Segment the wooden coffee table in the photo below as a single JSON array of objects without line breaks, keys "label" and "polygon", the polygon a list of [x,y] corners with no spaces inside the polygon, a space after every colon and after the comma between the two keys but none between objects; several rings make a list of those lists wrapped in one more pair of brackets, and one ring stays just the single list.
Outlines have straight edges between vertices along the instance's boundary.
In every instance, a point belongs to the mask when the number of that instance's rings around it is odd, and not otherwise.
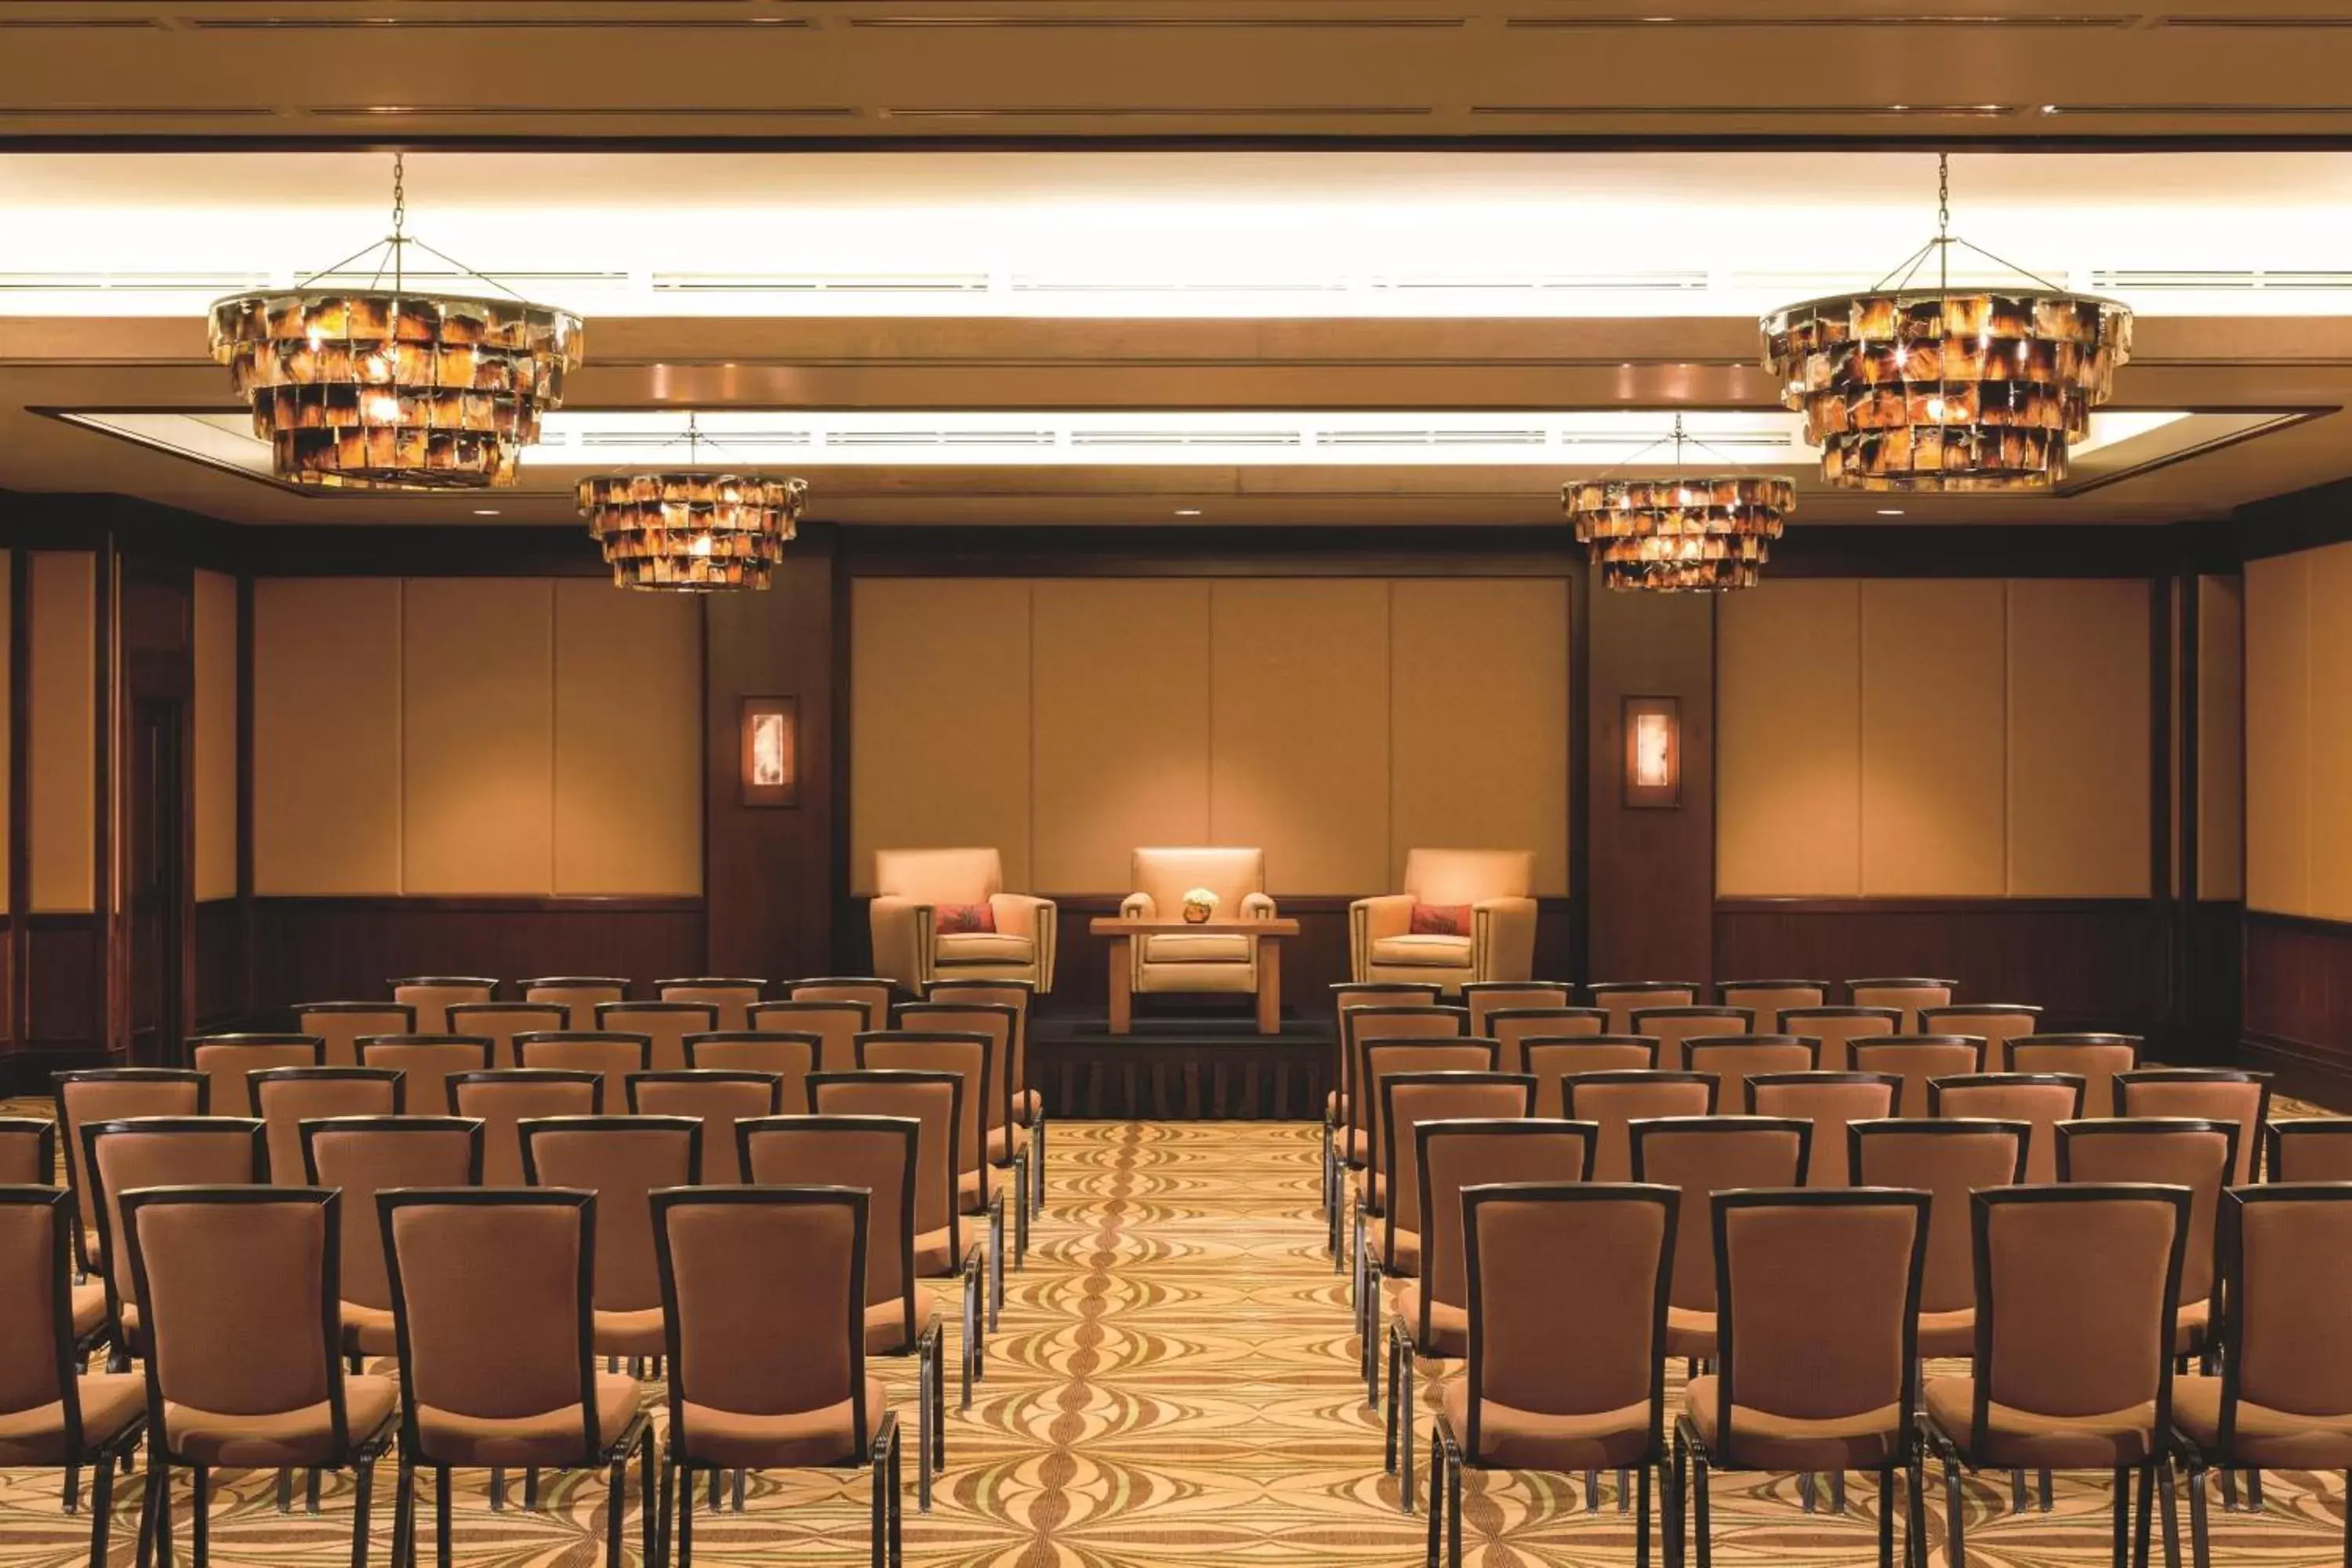
[{"label": "wooden coffee table", "polygon": [[1213,921],[1196,923],[1175,921],[1146,921],[1098,916],[1089,923],[1092,935],[1108,939],[1109,1032],[1115,1036],[1130,1033],[1132,1016],[1133,941],[1155,934],[1237,935],[1255,939],[1257,984],[1255,994],[1258,1032],[1268,1037],[1279,1033],[1281,995],[1280,941],[1299,933],[1298,921],[1282,918],[1247,921]]}]

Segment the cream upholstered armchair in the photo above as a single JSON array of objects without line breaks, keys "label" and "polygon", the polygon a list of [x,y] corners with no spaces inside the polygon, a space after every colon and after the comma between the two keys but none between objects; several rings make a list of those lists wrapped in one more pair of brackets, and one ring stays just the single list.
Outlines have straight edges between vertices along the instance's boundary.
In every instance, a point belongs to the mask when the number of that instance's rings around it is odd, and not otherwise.
[{"label": "cream upholstered armchair", "polygon": [[[1236,847],[1146,847],[1134,850],[1131,873],[1136,890],[1121,902],[1121,918],[1147,921],[1181,921],[1187,892],[1203,887],[1217,896],[1214,922],[1270,920],[1276,916],[1275,901],[1264,892],[1264,854],[1261,849]],[[1248,935],[1226,933],[1160,932],[1133,941],[1132,990],[1137,993],[1255,993],[1257,983],[1257,942]]]},{"label": "cream upholstered armchair", "polygon": [[1351,973],[1355,983],[1406,981],[1436,982],[1451,994],[1465,983],[1531,979],[1538,905],[1531,895],[1535,861],[1533,852],[1514,850],[1415,848],[1407,857],[1403,892],[1356,900],[1349,908]]},{"label": "cream upholstered armchair", "polygon": [[1026,981],[1041,994],[1052,989],[1055,952],[1056,906],[1049,900],[1003,891],[1001,856],[994,847],[877,850],[875,859],[877,895],[869,911],[876,973],[919,994],[936,979],[1017,979]]}]

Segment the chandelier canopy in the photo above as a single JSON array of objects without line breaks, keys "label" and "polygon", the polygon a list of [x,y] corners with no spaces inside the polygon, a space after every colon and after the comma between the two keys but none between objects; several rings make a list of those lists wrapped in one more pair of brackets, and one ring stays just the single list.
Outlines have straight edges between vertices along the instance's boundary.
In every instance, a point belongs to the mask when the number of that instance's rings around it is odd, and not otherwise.
[{"label": "chandelier canopy", "polygon": [[[478,489],[512,483],[521,447],[538,439],[541,413],[562,404],[563,374],[582,362],[584,323],[576,315],[514,297],[488,298],[413,285],[406,276],[406,251],[411,246],[465,275],[505,288],[404,233],[404,159],[394,154],[393,231],[386,238],[287,289],[257,291],[217,300],[209,310],[211,353],[232,370],[233,385],[251,404],[256,435],[272,447],[274,472],[297,485],[359,489]],[[321,278],[357,271],[372,255],[378,259],[367,288],[313,287]]]},{"label": "chandelier canopy", "polygon": [[[689,468],[660,472],[588,476],[578,486],[577,503],[613,572],[616,586],[677,593],[768,588],[786,542],[793,538],[808,489],[803,480]],[[688,437],[690,465],[698,455],[699,429],[690,415]]]},{"label": "chandelier canopy", "polygon": [[[1796,500],[1790,480],[1773,476],[1683,476],[1679,471],[1670,476],[1572,482],[1562,487],[1563,510],[1605,586],[1614,590],[1717,592],[1754,586]],[[1678,471],[1686,437],[1679,416],[1672,435]]]},{"label": "chandelier canopy", "polygon": [[[2046,488],[2064,479],[2069,443],[2086,433],[2090,410],[2112,397],[2114,373],[2131,356],[2132,314],[2119,302],[2064,290],[1949,234],[1948,154],[1939,159],[1938,234],[1869,290],[1785,307],[1762,320],[1764,366],[1780,379],[1785,405],[1803,413],[1806,438],[1822,448],[1823,478],[1832,484],[1865,490],[2001,491]],[[1950,250],[1959,245],[2024,278],[2024,288],[1953,289],[1949,283]],[[1911,283],[1931,253],[1937,263],[1933,287]]]}]

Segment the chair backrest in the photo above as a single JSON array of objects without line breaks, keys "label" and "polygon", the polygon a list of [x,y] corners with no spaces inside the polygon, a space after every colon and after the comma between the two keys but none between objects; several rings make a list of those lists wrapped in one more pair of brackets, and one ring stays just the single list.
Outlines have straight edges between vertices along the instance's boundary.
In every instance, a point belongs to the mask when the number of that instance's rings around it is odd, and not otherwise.
[{"label": "chair backrest", "polygon": [[2008,1058],[2009,1041],[2036,1032],[2042,1011],[2040,1006],[2008,1004],[1978,1004],[1923,1007],[1916,1012],[1918,1032],[1974,1036],[1986,1039],[1986,1071],[2001,1072],[2011,1070]]},{"label": "chair backrest", "polygon": [[1927,1084],[1935,1079],[1980,1074],[1983,1070],[1984,1041],[1979,1037],[1900,1035],[1855,1038],[1850,1042],[1849,1056],[1853,1070],[1888,1073],[1902,1079],[1903,1086],[1898,1100],[1898,1114],[1908,1119],[1927,1116]]},{"label": "chair backrest", "polygon": [[1851,1184],[1847,1128],[1852,1122],[1892,1117],[1900,1091],[1900,1080],[1890,1075],[1813,1070],[1787,1073],[1749,1074],[1746,1081],[1745,1110],[1750,1114],[1810,1121],[1814,1129],[1809,1149],[1807,1185],[1815,1188],[1842,1188]]},{"label": "chair backrest", "polygon": [[[786,999],[793,1001],[860,1003],[866,1007],[868,1020],[866,1030],[886,1027],[896,990],[890,979],[873,976],[831,976],[808,978],[789,984],[785,988]],[[752,1027],[761,1027],[758,1011],[754,1009]]]},{"label": "chair backrest", "polygon": [[805,1032],[742,1031],[688,1036],[685,1043],[688,1068],[768,1073],[780,1079],[779,1113],[793,1116],[808,1112],[806,1077],[817,1068],[822,1037]]},{"label": "chair backrest", "polygon": [[210,1113],[242,1116],[257,1114],[248,1075],[276,1068],[321,1066],[324,1061],[324,1042],[315,1036],[294,1034],[235,1034],[193,1037],[185,1043],[189,1065],[206,1078],[210,1085],[207,1102]]},{"label": "chair backrest", "polygon": [[2082,1116],[2084,1085],[2079,1075],[2055,1073],[1990,1072],[1931,1079],[1927,1086],[1927,1112],[1930,1117],[2017,1121],[2031,1127],[2022,1182],[2043,1184],[2059,1180],[2056,1126]]},{"label": "chair backrest", "polygon": [[514,1042],[520,1035],[566,1031],[571,1027],[572,1007],[565,1004],[553,1002],[456,1003],[446,1009],[451,1033],[488,1037],[492,1042],[492,1067],[502,1068],[521,1065]]},{"label": "chair backrest", "polygon": [[2294,1118],[2268,1125],[2263,1165],[2267,1180],[2279,1183],[2304,1184],[2352,1181],[2352,1117]]},{"label": "chair backrest", "polygon": [[1131,890],[1146,893],[1153,899],[1160,920],[1174,920],[1180,916],[1186,892],[1195,888],[1205,888],[1218,896],[1220,919],[1240,919],[1242,902],[1248,894],[1264,891],[1264,852],[1255,847],[1136,847],[1131,858]]},{"label": "chair backrest", "polygon": [[2060,1182],[2102,1184],[2142,1183],[2187,1188],[2191,1198],[2179,1276],[2180,1303],[2187,1306],[2207,1300],[2212,1292],[2218,1260],[2217,1226],[2221,1195],[2235,1167],[2238,1128],[2234,1121],[2179,1118],[2109,1119],[2064,1122],[2055,1130]]},{"label": "chair backrest", "polygon": [[454,1115],[480,1121],[484,1129],[483,1185],[519,1186],[526,1184],[519,1127],[524,1120],[598,1115],[605,1109],[605,1078],[590,1070],[546,1068],[513,1068],[458,1074],[448,1081],[450,1110]]},{"label": "chair backrest", "polygon": [[1754,1016],[1744,1009],[1692,1005],[1636,1008],[1630,1015],[1630,1033],[1659,1039],[1659,1065],[1666,1070],[1681,1070],[1688,1066],[1687,1042],[1697,1037],[1748,1036],[1753,1032]]},{"label": "chair backrest", "polygon": [[1464,1191],[1497,1184],[1563,1184],[1586,1182],[1590,1177],[1598,1130],[1591,1123],[1528,1117],[1425,1120],[1414,1125],[1415,1211],[1421,1217],[1420,1319],[1415,1331],[1420,1343],[1430,1342],[1435,1306],[1466,1311],[1468,1302],[1464,1245]]},{"label": "chair backrest", "polygon": [[72,1196],[59,1188],[41,1184],[0,1184],[0,1321],[8,1324],[8,1332],[0,1336],[0,1418],[58,1408],[68,1451],[82,1450],[74,1324],[70,1302],[71,1233],[75,1226]]},{"label": "chair backrest", "polygon": [[656,1189],[693,1184],[699,1160],[702,1123],[683,1116],[605,1116],[530,1120],[520,1124],[526,1181],[532,1186],[565,1187],[596,1192],[594,1307],[599,1311],[641,1311],[661,1305],[648,1195]]},{"label": "chair backrest", "polygon": [[422,1406],[465,1420],[513,1420],[577,1407],[582,1415],[582,1464],[592,1463],[611,1436],[600,1432],[593,1391],[592,1310],[597,1197],[591,1190],[408,1189],[376,1195],[394,1292],[404,1413],[403,1450],[429,1461],[417,1413]]},{"label": "chair backrest", "polygon": [[1641,1033],[1632,1023],[1632,1015],[1638,1010],[1697,1005],[1704,988],[1696,982],[1660,981],[1656,982],[1592,983],[1587,987],[1590,1005],[1605,1012],[1608,1019],[1606,1033]]},{"label": "chair backrest", "polygon": [[263,1184],[267,1180],[266,1128],[258,1120],[218,1117],[144,1116],[84,1123],[79,1130],[83,1159],[93,1190],[110,1314],[119,1318],[124,1306],[137,1300],[129,1256],[121,1244],[121,1198],[125,1192],[158,1186]]},{"label": "chair backrest", "polygon": [[1644,1120],[1629,1128],[1635,1181],[1674,1186],[1682,1194],[1672,1298],[1676,1308],[1704,1311],[1717,1310],[1711,1202],[1714,1194],[1733,1189],[1800,1187],[1804,1184],[1811,1126],[1800,1121],[1753,1117],[1716,1116]]},{"label": "chair backrest", "polygon": [[1631,1181],[1633,1169],[1630,1128],[1633,1121],[1669,1117],[1701,1117],[1716,1113],[1718,1084],[1708,1075],[1660,1069],[1631,1069],[1580,1073],[1565,1076],[1559,1085],[1563,1114],[1570,1119],[1595,1123],[1598,1131],[1592,1180],[1606,1183]]},{"label": "chair backrest", "polygon": [[698,1119],[704,1128],[699,1145],[700,1161],[692,1180],[702,1184],[736,1184],[743,1183],[735,1129],[740,1122],[782,1113],[783,1079],[772,1073],[708,1068],[682,1068],[672,1071],[635,1073],[626,1079],[626,1108],[631,1115]]},{"label": "chair backrest", "polygon": [[1417,847],[1408,850],[1401,889],[1426,904],[1456,905],[1495,899],[1525,898],[1532,894],[1537,856],[1528,849]]},{"label": "chair backrest", "polygon": [[368,1037],[413,1035],[418,1032],[417,1008],[398,1003],[342,1001],[299,1005],[294,1010],[297,1031],[320,1037],[324,1043],[326,1066],[360,1066],[358,1041]]},{"label": "chair backrest", "polygon": [[837,1186],[738,1186],[659,1192],[650,1199],[669,1359],[670,1450],[685,1461],[728,1457],[727,1446],[706,1447],[699,1426],[706,1421],[725,1434],[729,1417],[811,1416],[846,1405],[850,1420],[842,1458],[863,1458],[877,1413],[867,1408],[864,1331],[869,1202],[866,1192]]},{"label": "chair backrest", "polygon": [[1465,1032],[1496,1040],[1501,1049],[1501,1063],[1506,1071],[1529,1070],[1524,1047],[1527,1040],[1602,1036],[1608,1015],[1600,1009],[1566,1006],[1509,1005],[1470,1009],[1473,1021]]},{"label": "chair backrest", "polygon": [[1978,1304],[1972,1426],[1981,1438],[1993,1402],[2033,1416],[2110,1416],[2147,1406],[2151,1447],[2170,1432],[2171,1359],[2191,1195],[2184,1188],[2089,1184],[2031,1185],[1979,1191],[1972,1197]]},{"label": "chair backrest", "polygon": [[310,1186],[340,1189],[345,1194],[341,1215],[341,1263],[338,1287],[341,1300],[388,1310],[393,1303],[373,1195],[380,1191],[411,1187],[463,1187],[481,1184],[485,1158],[484,1127],[480,1121],[460,1117],[427,1116],[341,1117],[306,1121],[301,1128],[303,1182]]},{"label": "chair backrest", "polygon": [[[1561,1080],[1566,1077],[1598,1072],[1654,1070],[1656,1065],[1658,1042],[1649,1037],[1597,1035],[1560,1037],[1528,1036],[1520,1042],[1524,1070],[1538,1079],[1535,1116],[1558,1118],[1566,1114],[1561,1096]],[[1499,1058],[1507,1064],[1507,1048]]]},{"label": "chair backrest", "polygon": [[1386,1143],[1381,1166],[1389,1180],[1383,1220],[1386,1253],[1392,1256],[1399,1232],[1418,1236],[1424,1227],[1420,1198],[1417,1129],[1422,1122],[1468,1119],[1485,1121],[1528,1117],[1532,1110],[1535,1080],[1523,1074],[1481,1071],[1391,1072],[1380,1079],[1383,1100],[1381,1120]]},{"label": "chair backrest", "polygon": [[1923,1028],[1917,1018],[1920,1009],[1949,1005],[1957,981],[1928,977],[1879,977],[1848,981],[1847,986],[1851,1005],[1865,1007],[1892,1007],[1901,1015],[1897,1033],[1917,1033]]},{"label": "chair backrest", "polygon": [[2009,1045],[2011,1070],[2025,1072],[2060,1072],[2078,1074],[2085,1079],[2084,1117],[2096,1118],[2114,1114],[2116,1077],[2138,1069],[2144,1042],[2137,1037],[2110,1033],[2030,1034],[2013,1037]]},{"label": "chair backrest", "polygon": [[1489,1403],[1541,1416],[1598,1415],[1649,1404],[1650,1458],[1662,1447],[1665,1394],[1664,1350],[1672,1260],[1676,1250],[1677,1196],[1670,1188],[1614,1184],[1479,1185],[1463,1191],[1468,1331],[1466,1453],[1480,1453],[1485,1405]]},{"label": "chair backrest", "polygon": [[855,1069],[855,1037],[887,1023],[887,1008],[877,1010],[866,1001],[855,999],[795,999],[761,1003],[749,1010],[751,1031],[814,1035],[819,1042],[814,1070],[831,1072]]},{"label": "chair backrest", "polygon": [[452,1033],[446,1011],[452,1005],[494,1001],[499,983],[495,978],[469,976],[418,976],[389,981],[393,1002],[415,1010],[415,1023],[412,1033],[433,1035]]},{"label": "chair backrest", "polygon": [[821,1072],[811,1076],[810,1091],[814,1113],[820,1118],[877,1117],[912,1120],[919,1124],[916,1155],[914,1224],[919,1252],[931,1237],[945,1236],[950,1258],[961,1259],[962,1253],[958,1174],[962,1155],[958,1133],[963,1120],[964,1079],[961,1073],[886,1069],[865,1069],[836,1073]]},{"label": "chair backrest", "polygon": [[716,1009],[714,1030],[740,1032],[751,1029],[749,1009],[761,1000],[768,983],[762,979],[744,977],[688,977],[656,981],[655,990],[659,1001],[705,1005]]},{"label": "chair backrest", "polygon": [[1352,1096],[1356,1066],[1348,1016],[1354,1008],[1365,1006],[1382,1007],[1434,1006],[1441,1002],[1442,987],[1434,983],[1407,982],[1353,982],[1331,984],[1336,1032],[1337,1081],[1342,1099]]},{"label": "chair backrest", "polygon": [[2274,1184],[2231,1191],[2222,1196],[2220,1226],[2221,1278],[2229,1309],[2224,1323],[2223,1389],[2220,1448],[2225,1458],[2232,1452],[2240,1404],[2245,1401],[2270,1411],[2339,1423],[2352,1412],[2352,1316],[2342,1306],[2352,1294],[2352,1185]]},{"label": "chair backrest", "polygon": [[898,1031],[918,1033],[978,1034],[986,1037],[989,1054],[985,1121],[988,1131],[994,1131],[1013,1122],[1014,1053],[1021,1023],[1019,1010],[1007,1005],[961,1001],[905,1004],[898,1009]]},{"label": "chair backrest", "polygon": [[1948,1313],[1973,1308],[1976,1302],[1970,1198],[1977,1190],[2022,1182],[2032,1129],[2024,1122],[1975,1119],[1854,1121],[1846,1130],[1851,1176],[1855,1186],[1924,1190],[1931,1194],[1927,1251],[1919,1307],[1924,1313]]},{"label": "chair backrest", "polygon": [[102,1247],[94,1186],[84,1173],[82,1127],[96,1121],[150,1116],[202,1117],[209,1109],[209,1081],[193,1069],[125,1068],[76,1070],[54,1075],[52,1092],[55,1120],[60,1131],[68,1184],[76,1192],[78,1261],[87,1269],[98,1263],[104,1254],[80,1250]]},{"label": "chair backrest", "polygon": [[447,1081],[458,1073],[487,1070],[492,1067],[492,1044],[487,1037],[438,1035],[364,1037],[359,1044],[362,1066],[399,1070],[404,1074],[404,1101],[406,1109],[416,1113],[438,1113],[448,1106]]},{"label": "chair backrest", "polygon": [[1891,1007],[1824,1006],[1781,1010],[1777,1026],[1780,1032],[1814,1038],[1821,1044],[1817,1060],[1822,1070],[1840,1071],[1853,1070],[1850,1045],[1857,1038],[1898,1035],[1903,1017],[1899,1010]]},{"label": "chair backrest", "polygon": [[866,1294],[866,1307],[879,1318],[896,1316],[896,1333],[879,1334],[870,1348],[889,1352],[911,1345],[918,1332],[918,1304],[915,1281],[916,1185],[921,1123],[911,1116],[785,1115],[737,1123],[738,1156],[746,1182],[761,1185],[837,1185],[868,1192]]},{"label": "chair backrest", "polygon": [[1573,988],[1569,983],[1531,981],[1486,981],[1465,983],[1460,988],[1462,1001],[1469,1016],[1468,1033],[1497,1038],[1489,1026],[1490,1016],[1499,1011],[1566,1008],[1572,1003]]},{"label": "chair backrest", "polygon": [[585,1030],[593,1027],[596,1005],[626,999],[629,982],[625,976],[552,976],[519,982],[525,1002],[552,1004],[566,1009],[566,1018],[555,1027],[565,1030]]},{"label": "chair backrest", "polygon": [[1719,1084],[1717,1105],[1736,1114],[1749,1111],[1747,1079],[1758,1073],[1809,1072],[1816,1069],[1818,1045],[1815,1041],[1788,1035],[1762,1034],[1696,1037],[1684,1043],[1687,1069],[1715,1077]]},{"label": "chair backrest", "polygon": [[2238,1068],[2140,1068],[2117,1074],[2113,1080],[2114,1115],[2124,1118],[2179,1117],[2231,1121],[2239,1129],[2235,1168],[2230,1180],[2232,1185],[2249,1184],[2257,1178],[2257,1161],[2264,1148],[2273,1083],[2269,1073]]},{"label": "chair backrest", "polygon": [[521,1036],[516,1042],[517,1059],[522,1068],[593,1073],[601,1079],[601,1110],[617,1112],[625,1102],[625,1079],[633,1073],[654,1070],[655,1043],[646,1034],[614,1031],[564,1032]]},{"label": "chair backrest", "polygon": [[1829,982],[1808,979],[1769,979],[1719,982],[1717,987],[1717,1001],[1722,1005],[1749,1010],[1754,1016],[1759,1029],[1779,1030],[1778,1017],[1783,1010],[1817,1008],[1824,1005],[1831,989]]},{"label": "chair backrest", "polygon": [[57,1124],[47,1118],[0,1116],[0,1185],[58,1185]]},{"label": "chair backrest", "polygon": [[1748,1463],[1740,1422],[1756,1415],[1780,1422],[1866,1422],[1885,1411],[1897,1459],[1910,1451],[1918,1397],[1917,1315],[1931,1199],[1924,1191],[1813,1190],[1717,1192],[1711,1202],[1718,1304],[1716,1452],[1730,1466]]},{"label": "chair backrest", "polygon": [[856,1044],[858,1068],[956,1073],[964,1084],[958,1100],[959,1120],[957,1141],[959,1177],[979,1172],[982,1201],[985,1201],[988,1165],[985,1108],[992,1096],[990,1039],[982,1035],[938,1031],[875,1031],[859,1036]]},{"label": "chair backrest", "polygon": [[399,1115],[405,1108],[404,1075],[395,1069],[319,1066],[278,1068],[254,1073],[250,1081],[257,1113],[265,1123],[272,1183],[286,1185],[308,1185],[300,1130],[302,1121],[332,1117]]},{"label": "chair backrest", "polygon": [[1340,1042],[1351,1129],[1368,1133],[1373,1121],[1370,1093],[1364,1091],[1364,1047],[1366,1040],[1418,1037],[1461,1037],[1468,1035],[1466,1008],[1426,1003],[1365,1004],[1343,1007],[1340,1013]]},{"label": "chair backrest", "polygon": [[1014,1011],[1011,1070],[1005,1084],[1005,1098],[1011,1102],[1030,1087],[1028,1068],[1029,1030],[1035,988],[1030,981],[1015,979],[934,979],[927,990],[926,1000],[935,1003],[1011,1006]]},{"label": "chair backrest", "polygon": [[1373,1038],[1359,1040],[1363,1064],[1360,1098],[1368,1103],[1367,1163],[1373,1173],[1385,1177],[1391,1151],[1382,1114],[1385,1109],[1384,1079],[1391,1074],[1459,1071],[1487,1073],[1496,1071],[1500,1051],[1494,1041],[1459,1037],[1409,1037],[1394,1039]]},{"label": "chair backrest", "polygon": [[718,1009],[710,1004],[681,1001],[603,1003],[596,1007],[597,1031],[642,1035],[651,1043],[651,1052],[646,1070],[671,1070],[687,1066],[684,1041],[690,1035],[713,1032],[719,1028]]},{"label": "chair backrest", "polygon": [[980,903],[1003,889],[1001,853],[995,847],[878,849],[873,854],[877,893],[931,903]]}]

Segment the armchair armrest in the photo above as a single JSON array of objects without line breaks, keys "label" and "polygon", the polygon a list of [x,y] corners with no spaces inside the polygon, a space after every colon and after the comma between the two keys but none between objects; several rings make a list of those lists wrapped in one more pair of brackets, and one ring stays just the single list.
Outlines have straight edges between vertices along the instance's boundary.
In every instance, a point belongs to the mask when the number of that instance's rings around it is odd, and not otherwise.
[{"label": "armchair armrest", "polygon": [[1480,900],[1473,905],[1473,966],[1478,980],[1518,981],[1532,978],[1538,906],[1535,899],[1520,897]]},{"label": "armchair armrest", "polygon": [[1058,907],[1050,900],[1022,894],[1000,893],[990,897],[999,931],[1031,936],[1035,948],[1035,990],[1040,994],[1051,993],[1058,926]]},{"label": "armchair armrest", "polygon": [[874,898],[869,910],[875,973],[920,995],[932,979],[931,936],[936,918],[932,906],[893,895]]},{"label": "armchair armrest", "polygon": [[1119,912],[1122,919],[1145,921],[1156,920],[1158,916],[1156,901],[1150,894],[1139,891],[1130,894],[1122,902]]},{"label": "armchair armrest", "polygon": [[1245,894],[1240,904],[1239,918],[1244,921],[1265,921],[1276,918],[1276,905],[1272,898],[1261,891]]},{"label": "armchair armrest", "polygon": [[1369,979],[1371,943],[1383,938],[1405,934],[1409,931],[1413,898],[1410,893],[1372,896],[1351,902],[1349,910],[1351,980],[1359,984]]}]

